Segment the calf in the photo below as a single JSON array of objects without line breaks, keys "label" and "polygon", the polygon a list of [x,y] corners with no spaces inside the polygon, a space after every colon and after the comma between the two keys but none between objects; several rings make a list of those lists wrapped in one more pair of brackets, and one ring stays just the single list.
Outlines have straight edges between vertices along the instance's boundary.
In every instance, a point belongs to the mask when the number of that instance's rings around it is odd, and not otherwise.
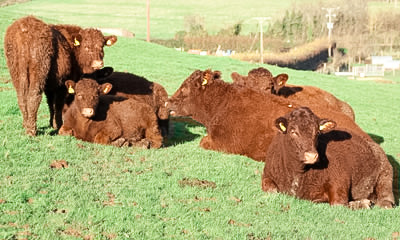
[{"label": "calf", "polygon": [[333,121],[319,118],[307,106],[296,109],[282,117],[276,119],[275,124],[279,132],[273,139],[268,149],[262,180],[262,190],[269,192],[283,192],[297,197],[315,202],[328,202],[332,205],[348,205],[352,207],[362,207],[369,208],[371,202],[385,208],[391,208],[394,203],[394,198],[392,188],[393,175],[392,168],[383,150],[377,151],[376,146],[361,136],[349,130],[340,128],[333,130],[337,124]]},{"label": "calf", "polygon": [[354,120],[355,116],[354,112],[351,106],[347,103],[338,99],[330,93],[314,86],[303,86],[287,85],[288,75],[286,74],[280,74],[275,77],[266,69],[262,67],[249,71],[248,76],[243,76],[235,72],[231,74],[234,84],[235,84],[247,87],[266,93],[271,93],[286,98],[290,100],[294,100],[305,105],[309,105],[310,103],[318,103],[322,106],[323,104],[327,108],[336,111],[342,112]]},{"label": "calf", "polygon": [[43,91],[46,95],[50,113],[50,125],[57,129],[62,125],[62,109],[64,104],[66,93],[66,89],[64,83],[66,79],[78,80],[82,73],[90,73],[102,67],[104,54],[103,49],[104,45],[111,46],[116,42],[117,38],[114,36],[105,36],[98,30],[90,28],[88,29],[83,29],[77,26],[67,25],[50,25],[32,16],[28,16],[17,20],[9,26],[6,32],[4,42],[5,54],[12,81],[17,93],[19,107],[23,117],[23,125],[27,134],[34,136],[37,132],[36,122],[37,118],[37,113],[41,100]]},{"label": "calf", "polygon": [[113,96],[107,96],[103,95],[110,92],[113,84],[107,83],[100,85],[93,79],[84,78],[76,83],[70,80],[65,83],[68,87],[70,92],[74,92],[76,96],[64,116],[64,123],[59,132],[62,135],[72,135],[79,139],[86,141],[102,144],[121,145],[137,145],[145,147],[158,148],[162,146],[162,137],[158,129],[157,118],[151,106],[132,99],[127,99],[123,97]]},{"label": "calf", "polygon": [[[274,135],[274,119],[285,114],[301,104],[272,94],[265,94],[255,90],[227,83],[221,80],[220,72],[208,70],[204,71],[196,70],[187,78],[169,100],[168,105],[173,116],[189,116],[206,127],[208,135],[203,138],[200,144],[203,148],[231,153],[244,155],[258,161],[264,161],[267,149]],[[354,129],[367,138],[371,139],[366,133],[362,131],[354,121],[347,116],[339,112],[332,111],[320,106],[318,102],[310,105],[313,110],[322,116],[337,119],[339,126],[348,126]]]},{"label": "calf", "polygon": [[132,98],[138,101],[148,104],[153,107],[154,111],[158,117],[158,121],[162,135],[166,137],[168,135],[169,117],[169,112],[165,105],[165,104],[168,99],[168,94],[164,87],[158,83],[152,82],[143,77],[131,73],[119,72],[113,72],[113,68],[108,67],[95,71],[93,74],[87,75],[96,79],[99,83],[103,83],[107,82],[112,84],[113,88],[110,92],[111,95],[124,96],[122,97]]}]

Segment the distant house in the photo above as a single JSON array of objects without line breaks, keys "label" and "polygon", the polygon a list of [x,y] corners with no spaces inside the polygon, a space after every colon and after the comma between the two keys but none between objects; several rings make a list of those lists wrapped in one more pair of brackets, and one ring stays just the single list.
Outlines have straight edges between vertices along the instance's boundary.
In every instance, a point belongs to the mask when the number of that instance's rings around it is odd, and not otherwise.
[{"label": "distant house", "polygon": [[371,56],[371,63],[374,65],[383,65],[384,70],[388,70],[399,69],[400,67],[400,61],[398,60],[393,60],[392,56]]}]

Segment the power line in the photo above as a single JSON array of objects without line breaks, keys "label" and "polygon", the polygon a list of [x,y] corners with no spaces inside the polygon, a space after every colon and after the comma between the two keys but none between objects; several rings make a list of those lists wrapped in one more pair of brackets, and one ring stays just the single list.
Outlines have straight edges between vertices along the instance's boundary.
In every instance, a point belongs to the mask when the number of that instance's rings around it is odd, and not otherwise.
[{"label": "power line", "polygon": [[336,14],[332,13],[336,10],[340,8],[338,7],[334,8],[322,8],[322,9],[327,11],[326,17],[328,18],[327,26],[328,30],[328,56],[331,57],[332,53],[331,55],[332,50],[331,49],[332,47],[331,38],[333,26],[333,22],[332,20],[335,16],[336,18]]}]

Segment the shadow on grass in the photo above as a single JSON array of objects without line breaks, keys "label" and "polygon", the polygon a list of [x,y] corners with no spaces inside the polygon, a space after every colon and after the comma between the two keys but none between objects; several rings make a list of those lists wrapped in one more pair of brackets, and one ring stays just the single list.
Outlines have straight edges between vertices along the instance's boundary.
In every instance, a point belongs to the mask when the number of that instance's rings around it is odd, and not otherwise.
[{"label": "shadow on grass", "polygon": [[49,126],[45,126],[47,127],[39,127],[37,130],[37,135],[47,135],[54,136],[58,134],[58,130],[56,130]]},{"label": "shadow on grass", "polygon": [[397,162],[393,156],[389,155],[387,155],[388,159],[391,164],[393,168],[393,190],[395,201],[396,206],[400,205],[399,204],[400,194],[400,166],[399,162]]},{"label": "shadow on grass", "polygon": [[192,141],[200,136],[200,134],[196,134],[191,132],[189,128],[193,127],[202,126],[201,124],[195,121],[190,118],[182,117],[178,117],[180,118],[171,118],[170,121],[170,130],[169,136],[165,142],[164,143],[164,147],[172,146],[180,144],[187,142]]},{"label": "shadow on grass", "polygon": [[379,144],[383,143],[384,141],[384,137],[370,133],[367,134],[373,139],[373,141]]}]

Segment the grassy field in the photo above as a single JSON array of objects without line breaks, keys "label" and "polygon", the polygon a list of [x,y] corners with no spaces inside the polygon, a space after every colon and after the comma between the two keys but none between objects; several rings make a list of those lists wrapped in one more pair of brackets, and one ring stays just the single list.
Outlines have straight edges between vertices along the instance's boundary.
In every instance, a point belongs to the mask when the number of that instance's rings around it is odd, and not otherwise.
[{"label": "grassy field", "polygon": [[[115,1],[106,10],[102,10],[107,1],[70,1],[62,3],[40,0],[0,9],[0,235],[1,239],[272,239],[400,239],[400,207],[390,210],[375,209],[354,211],[341,207],[331,207],[327,204],[314,204],[281,194],[267,194],[261,191],[260,182],[263,164],[245,157],[204,150],[197,146],[206,132],[202,126],[191,123],[173,122],[174,134],[167,141],[164,148],[157,150],[146,150],[96,145],[57,135],[48,126],[49,113],[44,101],[40,108],[38,118],[39,136],[32,138],[25,135],[21,124],[22,119],[4,59],[3,42],[5,29],[14,19],[29,13],[34,13],[47,21],[75,23],[85,25],[109,24],[118,27],[124,18],[116,17],[118,12],[127,13],[129,9],[145,8],[134,3],[124,6],[122,1]],[[304,71],[297,71],[264,65],[275,74],[286,72],[290,77],[289,82],[293,84],[315,85],[333,93],[339,98],[349,102],[356,112],[356,122],[379,142],[395,168],[395,178],[394,183],[397,201],[399,197],[400,150],[399,129],[400,78],[391,76],[392,83],[383,82],[351,80]],[[128,71],[162,84],[171,95],[186,77],[196,69],[210,68],[221,71],[225,80],[230,81],[230,73],[234,70],[244,75],[249,70],[259,66],[223,57],[199,56],[186,54],[135,39],[120,38],[115,46],[106,49],[105,63],[119,71]],[[184,16],[187,12],[175,15],[178,9],[170,9],[161,1],[152,1],[152,5],[160,2],[160,11],[171,12],[170,16]],[[172,27],[166,28],[161,19],[160,26],[153,28],[160,30],[160,36],[167,36],[174,31]],[[134,26],[133,21],[143,22],[137,15],[126,26]],[[187,1],[173,1],[176,6]],[[68,165],[58,168],[64,160]],[[54,4],[58,5],[55,11],[51,8]],[[207,7],[205,11],[217,10]],[[190,11],[184,7],[182,11]]]}]

